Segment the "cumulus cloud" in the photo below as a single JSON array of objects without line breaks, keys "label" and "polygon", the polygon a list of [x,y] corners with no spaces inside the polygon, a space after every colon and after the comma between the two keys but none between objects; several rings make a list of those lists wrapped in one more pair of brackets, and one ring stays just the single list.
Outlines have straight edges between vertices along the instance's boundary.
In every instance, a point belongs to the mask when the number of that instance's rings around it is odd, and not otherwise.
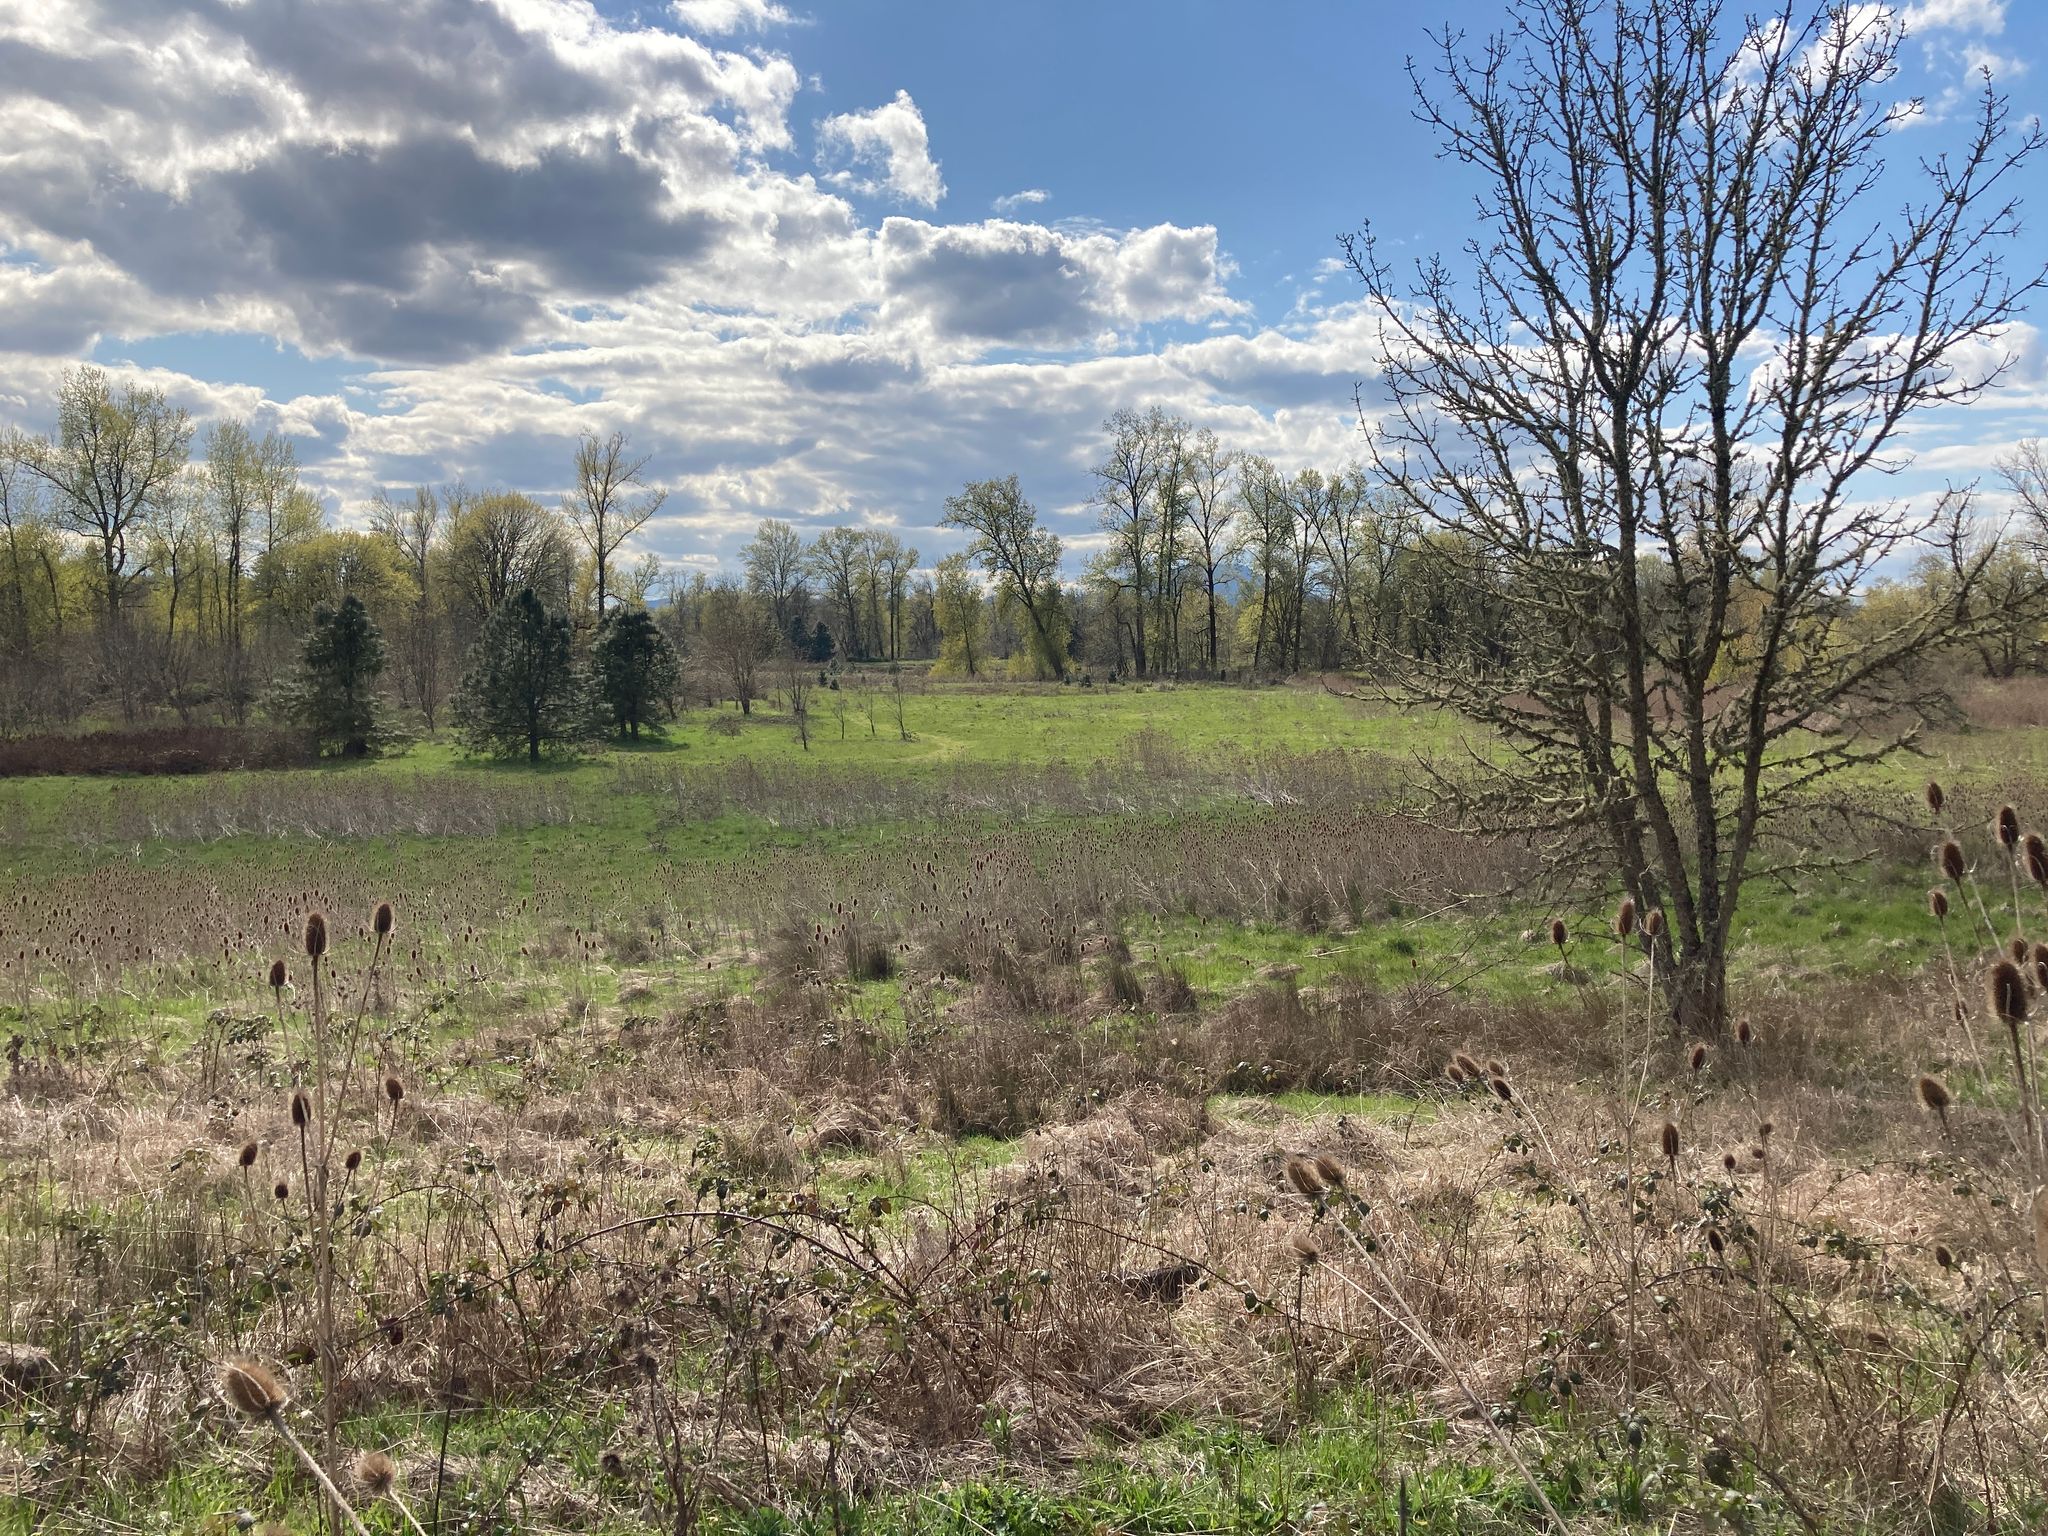
[{"label": "cumulus cloud", "polygon": [[948,340],[1026,347],[1074,346],[1101,335],[1159,321],[1196,321],[1243,312],[1223,287],[1229,268],[1220,255],[1215,228],[1163,225],[1128,233],[1070,232],[1004,220],[950,227],[894,216],[882,224],[879,248],[885,319],[928,329]]},{"label": "cumulus cloud", "polygon": [[[158,366],[116,369],[159,384],[203,421],[231,413],[294,435],[310,481],[344,518],[357,518],[376,489],[453,480],[561,492],[578,434],[626,430],[674,495],[640,543],[676,565],[728,563],[759,518],[889,520],[934,559],[960,540],[937,526],[944,498],[968,479],[1014,472],[1076,550],[1093,529],[1088,472],[1112,410],[1158,404],[1291,468],[1340,464],[1360,451],[1352,388],[1376,373],[1378,329],[1351,291],[1314,291],[1277,324],[1256,324],[1218,231],[1197,207],[1146,228],[1035,220],[1049,194],[1031,187],[995,201],[996,218],[948,224],[936,215],[945,187],[920,110],[908,94],[819,124],[815,159],[798,149],[790,119],[806,75],[757,35],[796,19],[774,0],[676,0],[659,25],[620,20],[586,0],[0,0],[0,421],[45,429],[61,370],[79,357],[140,358]],[[267,398],[208,349],[221,336],[291,346],[322,359],[295,397]],[[2037,414],[2044,393],[2037,341],[2014,398]],[[889,217],[866,211],[852,193],[901,201]],[[2017,417],[1978,434],[2004,441],[2030,429]],[[1964,0],[1924,0],[1962,19]]]},{"label": "cumulus cloud", "polygon": [[787,9],[771,0],[672,0],[671,10],[681,24],[691,30],[713,35],[722,35],[743,30],[761,31],[770,26],[789,24],[793,19]]},{"label": "cumulus cloud", "polygon": [[2008,0],[1914,0],[1900,11],[1900,16],[1909,31],[1957,30],[1995,34],[2003,29]]},{"label": "cumulus cloud", "polygon": [[443,360],[533,340],[558,304],[611,300],[688,267],[736,270],[773,255],[782,189],[756,172],[756,156],[788,142],[787,109],[799,80],[788,60],[745,58],[660,29],[612,27],[584,0],[432,0],[242,6],[92,0],[53,9],[33,0],[0,0],[0,212],[0,241],[50,262],[75,252],[114,266],[170,306],[233,306],[247,322],[309,347]]},{"label": "cumulus cloud", "polygon": [[[823,120],[818,129],[818,159],[822,166],[842,165],[827,176],[835,184],[870,196],[883,190],[901,201],[934,208],[946,193],[938,164],[930,155],[927,129],[922,114],[908,92],[899,90],[892,101],[865,113],[840,114]],[[880,175],[864,177],[842,163]]]}]

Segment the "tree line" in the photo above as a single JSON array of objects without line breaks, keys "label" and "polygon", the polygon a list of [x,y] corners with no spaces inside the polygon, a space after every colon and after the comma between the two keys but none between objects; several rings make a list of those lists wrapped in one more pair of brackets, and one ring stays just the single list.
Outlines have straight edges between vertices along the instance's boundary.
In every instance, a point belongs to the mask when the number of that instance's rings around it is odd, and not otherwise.
[{"label": "tree line", "polygon": [[[533,655],[561,654],[575,686],[503,739],[516,746],[613,728],[633,734],[694,696],[751,711],[757,698],[852,663],[929,663],[941,676],[1061,679],[1271,677],[1312,670],[1394,675],[1419,666],[1486,680],[1506,676],[1532,645],[1515,631],[1514,562],[1452,519],[1433,518],[1387,474],[1355,463],[1289,472],[1157,407],[1109,418],[1090,504],[1102,542],[1077,573],[1016,475],[970,483],[945,502],[940,523],[968,542],[932,564],[886,526],[832,526],[808,539],[789,521],[762,520],[732,572],[683,574],[627,547],[666,501],[623,435],[584,437],[575,448],[570,492],[553,505],[514,491],[422,487],[374,498],[361,528],[334,527],[302,480],[290,439],[224,420],[201,435],[162,391],[81,366],[62,381],[54,433],[0,440],[0,727],[19,733],[89,719],[247,722],[305,706],[307,645],[334,643],[324,626],[352,598],[376,640],[376,695],[426,731],[477,720],[473,688],[459,720],[452,711],[486,638],[522,624]],[[1971,584],[1998,619],[1966,627],[1971,658],[1996,675],[2042,665],[2043,462],[2032,443],[2006,469],[2026,517]],[[1850,597],[1873,621],[1956,578],[1931,555]],[[389,722],[325,738],[353,751],[389,737]],[[596,646],[610,615],[645,614],[612,637],[616,654]],[[1640,570],[1653,586],[1668,561],[1647,551]]]}]

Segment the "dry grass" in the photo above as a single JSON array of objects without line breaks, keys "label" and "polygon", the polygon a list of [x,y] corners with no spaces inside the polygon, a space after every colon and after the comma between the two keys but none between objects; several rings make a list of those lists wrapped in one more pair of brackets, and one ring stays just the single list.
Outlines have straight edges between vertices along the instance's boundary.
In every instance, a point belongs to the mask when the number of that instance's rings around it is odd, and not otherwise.
[{"label": "dry grass", "polygon": [[[529,1525],[689,1527],[713,1506],[824,1509],[1001,1467],[1043,1475],[1195,1417],[1290,1431],[1341,1391],[1449,1422],[1449,1455],[1529,1476],[1533,1510],[1575,1498],[1558,1445],[1626,1448],[1649,1427],[1728,1463],[1772,1515],[1809,1528],[1897,1527],[1958,1507],[1989,1525],[2032,1518],[2048,1393],[2030,1201],[2045,1167],[1999,1025],[1982,1014],[1980,977],[1997,943],[2042,908],[1975,838],[1947,931],[1906,979],[1793,988],[1752,977],[1737,1002],[1746,1044],[1670,1039],[1641,977],[1565,974],[1542,999],[1493,1003],[1427,975],[1391,991],[1270,974],[1227,998],[1197,994],[1173,955],[1136,960],[1119,933],[1127,912],[1254,918],[1313,929],[1483,886],[1516,856],[1344,806],[1300,803],[1242,818],[1173,816],[978,836],[954,830],[828,859],[802,852],[626,879],[610,892],[548,888],[507,909],[501,873],[469,864],[423,872],[379,963],[371,881],[306,859],[210,886],[196,869],[19,886],[6,909],[0,997],[23,1018],[0,1111],[0,1299],[16,1349],[0,1366],[48,1428],[16,1440],[18,1497],[39,1514],[101,1504],[201,1461],[263,1486],[217,1388],[226,1356],[290,1365],[316,1466],[338,1479],[357,1423],[414,1426],[388,1490],[429,1521],[458,1496],[519,1508]],[[552,1427],[514,1462],[444,1449],[451,1420],[501,1414]],[[546,1448],[568,1426],[602,1426],[619,1450],[592,1474]],[[301,937],[308,908],[354,915],[330,924],[320,1029]],[[1919,1073],[1949,1086],[1940,1119],[1912,1108]],[[266,984],[284,953],[293,990]]]}]

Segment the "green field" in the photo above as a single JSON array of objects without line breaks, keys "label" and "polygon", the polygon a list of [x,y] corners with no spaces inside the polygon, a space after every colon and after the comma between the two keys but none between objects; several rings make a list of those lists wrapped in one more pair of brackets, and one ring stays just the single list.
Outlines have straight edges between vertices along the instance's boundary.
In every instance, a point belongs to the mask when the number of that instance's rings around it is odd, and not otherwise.
[{"label": "green field", "polygon": [[[1952,1030],[1947,953],[1926,913],[1922,777],[1940,775],[1959,823],[2047,807],[2048,731],[1962,730],[1851,786],[1883,818],[1842,833],[1843,864],[1752,889],[1739,927],[1738,1012],[1779,1055],[1725,1049],[1688,1075],[1682,1043],[1647,1033],[1638,962],[1611,941],[1606,893],[1546,893],[1530,850],[1431,828],[1415,762],[1469,746],[1454,724],[1310,687],[965,690],[920,686],[824,697],[807,751],[773,708],[687,714],[651,742],[529,766],[473,761],[442,741],[370,764],[174,779],[0,780],[0,1023],[14,1039],[0,1214],[0,1299],[57,1376],[0,1438],[14,1471],[0,1529],[312,1529],[320,1499],[279,1444],[235,1424],[204,1385],[224,1352],[290,1362],[316,1439],[318,1382],[337,1383],[336,1455],[388,1447],[443,1531],[670,1529],[681,1515],[733,1530],[1249,1531],[1534,1528],[1533,1480],[1576,1529],[1800,1529],[1806,1504],[1774,1479],[1815,1478],[1831,1511],[1894,1505],[1865,1468],[1820,1471],[1848,1366],[1791,1349],[1792,1439],[1726,1474],[1700,1457],[1728,1408],[1685,1399],[1679,1354],[1624,1391],[1567,1292],[1611,1283],[1558,1189],[1593,1176],[1633,1189],[1615,1076],[1683,1128],[1684,1156],[1644,1187],[1674,1294],[1702,1267],[1704,1220],[1740,1231],[1741,1191],[1718,1157],[1774,1113],[1833,1177],[1746,1219],[1800,1233],[1798,1309],[1868,1308],[1935,1362],[1968,1324],[1855,1256],[1900,1235],[1829,1204],[1828,1190],[1881,1165],[1898,1209],[1923,1198],[1904,1079],[1942,1068],[1971,1115],[2010,1110]],[[295,1084],[332,1090],[335,1146],[360,1145],[325,1236],[302,1186],[316,1167],[284,1111]],[[1671,1308],[1670,1350],[1717,1350],[1732,1336],[1712,1285]],[[323,1070],[301,928],[309,909],[333,918],[320,1015],[347,1040]],[[1427,1282],[1436,1336],[1387,1319],[1380,1253]],[[1330,1155],[1354,1180],[1305,1203],[1281,1172],[1292,1155]],[[1443,1078],[1449,1054],[1504,1060],[1515,1105]],[[342,1338],[322,1357],[318,1253],[332,1253]],[[1162,1256],[1193,1255],[1167,1306],[1141,1288]],[[1902,1422],[1924,1425],[1934,1365],[1896,1390]],[[368,918],[388,898],[398,930],[379,951]],[[1585,1386],[1556,1389],[1567,1355]]]}]

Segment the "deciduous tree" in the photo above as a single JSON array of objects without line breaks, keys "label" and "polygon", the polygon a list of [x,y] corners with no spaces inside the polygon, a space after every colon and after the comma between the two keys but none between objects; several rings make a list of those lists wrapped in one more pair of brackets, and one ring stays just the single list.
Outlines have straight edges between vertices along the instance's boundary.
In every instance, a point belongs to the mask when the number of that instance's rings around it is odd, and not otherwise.
[{"label": "deciduous tree", "polygon": [[1383,327],[1387,407],[1370,442],[1385,481],[1450,538],[1437,551],[1507,606],[1510,644],[1487,664],[1463,654],[1403,670],[1404,696],[1451,709],[1497,733],[1506,748],[1445,789],[1473,825],[1543,834],[1559,857],[1617,880],[1641,910],[1667,909],[1655,973],[1681,1027],[1719,1029],[1732,927],[1747,883],[1804,856],[1790,843],[1802,797],[1842,769],[1890,755],[1944,699],[1919,660],[1975,623],[1982,557],[1958,554],[1955,581],[1874,633],[1847,627],[1859,591],[1887,563],[1966,542],[1965,498],[1915,504],[1887,498],[1874,474],[1900,461],[1899,431],[1920,410],[1971,401],[2005,369],[2008,327],[2037,277],[2007,278],[2002,259],[2018,218],[2012,185],[2041,142],[2037,125],[2009,128],[2006,103],[1988,84],[1957,150],[1918,161],[1896,138],[1914,111],[1893,84],[1902,26],[1893,7],[1784,3],[1752,24],[1716,0],[1512,0],[1512,28],[1472,54],[1448,28],[1417,88],[1422,113],[1479,184],[1481,224],[1463,267],[1430,259],[1398,278],[1367,233],[1347,247]]},{"label": "deciduous tree", "polygon": [[1061,552],[1059,537],[1043,526],[1033,505],[1022,496],[1019,478],[1013,475],[1001,479],[969,483],[961,493],[947,499],[943,523],[974,534],[967,553],[980,564],[995,584],[999,602],[1017,605],[1025,615],[1032,659],[1043,675],[1064,677],[1066,631],[1058,583]]},{"label": "deciduous tree", "polygon": [[666,491],[646,486],[643,476],[652,456],[631,457],[624,432],[616,431],[606,438],[587,433],[579,442],[574,461],[575,485],[563,502],[563,510],[573,530],[589,552],[594,566],[596,612],[601,621],[608,605],[612,561],[620,547],[653,517],[666,500]]}]

